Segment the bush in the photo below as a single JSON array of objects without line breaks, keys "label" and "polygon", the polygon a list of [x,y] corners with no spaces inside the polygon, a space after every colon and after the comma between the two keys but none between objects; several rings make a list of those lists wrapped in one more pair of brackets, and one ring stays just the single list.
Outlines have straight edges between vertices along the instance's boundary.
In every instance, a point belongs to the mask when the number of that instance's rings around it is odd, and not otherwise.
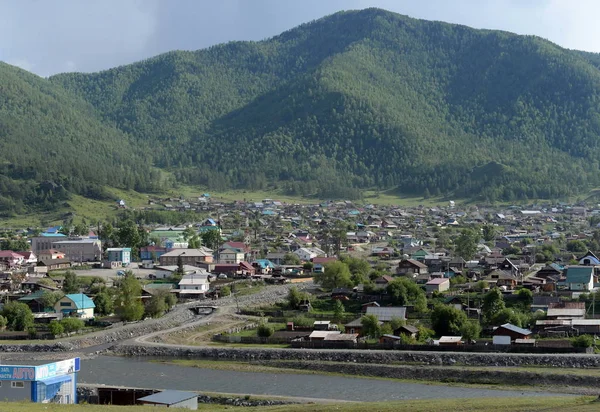
[{"label": "bush", "polygon": [[223,286],[220,290],[220,296],[222,297],[226,297],[231,295],[231,288],[228,286]]},{"label": "bush", "polygon": [[78,331],[84,328],[85,325],[82,319],[75,318],[69,317],[71,318],[65,318],[61,320],[61,324],[63,327],[65,332],[68,333]]},{"label": "bush", "polygon": [[289,321],[294,323],[295,326],[304,327],[310,327],[314,324],[314,320],[305,316],[301,315],[299,315],[290,319]]},{"label": "bush", "polygon": [[257,336],[264,338],[267,338],[273,335],[274,331],[274,328],[266,323],[263,323],[257,327]]},{"label": "bush", "polygon": [[581,335],[577,337],[576,337],[571,340],[573,347],[582,348],[588,348],[594,345],[594,339],[589,335]]},{"label": "bush", "polygon": [[49,327],[49,332],[55,337],[63,334],[64,332],[64,328],[62,324],[58,321],[54,320],[50,322]]}]

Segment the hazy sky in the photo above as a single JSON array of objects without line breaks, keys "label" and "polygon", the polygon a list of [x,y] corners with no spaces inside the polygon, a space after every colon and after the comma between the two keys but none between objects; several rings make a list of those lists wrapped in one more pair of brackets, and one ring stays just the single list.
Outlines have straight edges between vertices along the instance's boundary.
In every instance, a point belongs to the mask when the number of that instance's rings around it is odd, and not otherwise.
[{"label": "hazy sky", "polygon": [[0,0],[0,60],[16,65],[44,76],[66,71],[95,71],[129,63],[175,49],[195,50],[219,43],[235,40],[259,40],[278,34],[299,24],[342,10],[377,7],[419,18],[459,23],[479,28],[501,29],[523,34],[535,34],[569,48],[600,52],[600,25],[596,22],[600,14],[600,0]]}]

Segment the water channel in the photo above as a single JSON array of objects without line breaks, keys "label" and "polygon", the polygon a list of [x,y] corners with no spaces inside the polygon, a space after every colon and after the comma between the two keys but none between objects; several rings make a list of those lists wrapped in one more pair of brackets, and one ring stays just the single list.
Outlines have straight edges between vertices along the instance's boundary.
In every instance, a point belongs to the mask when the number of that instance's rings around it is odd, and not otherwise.
[{"label": "water channel", "polygon": [[287,373],[284,370],[280,373],[244,372],[188,367],[151,362],[149,358],[133,358],[100,356],[92,359],[82,359],[78,382],[83,383],[161,389],[170,389],[260,395],[268,395],[362,401],[380,401],[410,399],[474,398],[487,397],[513,397],[556,396],[561,394],[542,392],[532,392],[516,390],[501,390],[470,388],[456,386],[434,385],[375,379]]}]

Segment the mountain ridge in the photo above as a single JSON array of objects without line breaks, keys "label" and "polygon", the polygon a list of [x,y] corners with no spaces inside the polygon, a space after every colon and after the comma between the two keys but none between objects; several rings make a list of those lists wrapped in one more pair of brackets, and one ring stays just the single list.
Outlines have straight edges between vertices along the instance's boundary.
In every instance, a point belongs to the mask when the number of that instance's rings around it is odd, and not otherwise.
[{"label": "mountain ridge", "polygon": [[[85,100],[89,118],[102,119],[98,129],[111,130],[106,152],[122,143],[134,161],[116,153],[116,163],[135,169],[133,179],[117,179],[118,186],[154,190],[161,186],[145,175],[156,167],[172,172],[178,181],[221,190],[232,188],[263,189],[278,188],[290,194],[356,198],[366,188],[395,189],[402,193],[467,197],[490,201],[566,197],[600,185],[600,106],[600,55],[565,49],[537,36],[520,36],[512,33],[415,19],[375,8],[337,13],[299,26],[259,42],[232,42],[196,51],[172,51],[143,61],[95,73],[69,73],[52,76],[45,82],[72,103],[62,102],[67,108]],[[93,185],[102,185],[107,179],[93,178]]]}]

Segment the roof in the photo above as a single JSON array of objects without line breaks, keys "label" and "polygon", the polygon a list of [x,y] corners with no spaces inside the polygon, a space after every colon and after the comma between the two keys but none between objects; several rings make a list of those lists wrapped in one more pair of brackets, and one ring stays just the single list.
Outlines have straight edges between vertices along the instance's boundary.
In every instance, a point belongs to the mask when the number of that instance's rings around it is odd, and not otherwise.
[{"label": "roof", "polygon": [[403,262],[407,262],[413,265],[414,266],[421,268],[427,268],[427,264],[426,266],[425,264],[413,259],[407,259],[405,260],[400,262],[401,265]]},{"label": "roof", "polygon": [[569,266],[566,271],[566,284],[579,283],[588,283],[592,281],[593,275],[593,267]]},{"label": "roof", "polygon": [[345,324],[344,326],[347,327],[351,328],[352,327],[362,327],[361,317],[360,319],[360,317],[356,319],[351,321],[351,322]]},{"label": "roof", "polygon": [[196,393],[190,392],[171,390],[167,390],[165,391],[146,396],[138,399],[138,401],[149,403],[159,404],[170,405],[178,403],[194,398],[198,396]]},{"label": "roof", "polygon": [[87,295],[79,293],[80,294],[68,294],[63,297],[63,298],[67,298],[71,300],[76,305],[74,306],[78,309],[84,309],[95,308],[95,305],[92,299],[87,296]]},{"label": "roof", "polygon": [[73,240],[68,240],[52,242],[53,245],[62,244],[97,244],[101,243],[99,239],[77,239]]},{"label": "roof", "polygon": [[434,278],[427,282],[426,285],[440,285],[444,283],[449,282],[449,278]]},{"label": "roof", "polygon": [[494,330],[494,334],[498,329],[502,328],[521,335],[527,336],[532,334],[532,331],[518,327],[509,323],[507,323],[500,326]]},{"label": "roof", "polygon": [[443,336],[439,338],[439,343],[456,343],[461,342],[462,338],[462,336]]},{"label": "roof", "polygon": [[418,333],[419,331],[420,330],[416,327],[411,325],[402,325],[404,326],[400,326],[397,330],[405,330],[409,332],[410,333]]},{"label": "roof", "polygon": [[0,251],[0,257],[6,257],[11,258],[22,259],[23,257],[23,255],[19,254],[9,250],[2,250],[4,251]]},{"label": "roof", "polygon": [[339,334],[342,332],[338,331],[312,331],[309,336],[309,338],[321,338],[325,339],[329,334]]},{"label": "roof", "polygon": [[372,306],[368,307],[366,313],[375,315],[381,322],[390,321],[396,317],[402,319],[406,319],[406,307],[383,307]]},{"label": "roof", "polygon": [[324,340],[331,341],[356,341],[358,334],[332,333],[334,334],[330,333],[324,337]]},{"label": "roof", "polygon": [[547,312],[547,317],[585,317],[585,309],[561,308],[549,308]]},{"label": "roof", "polygon": [[174,249],[162,255],[161,257],[173,257],[184,256],[189,257],[187,256],[196,257],[203,257],[212,256],[212,254],[198,249]]}]

